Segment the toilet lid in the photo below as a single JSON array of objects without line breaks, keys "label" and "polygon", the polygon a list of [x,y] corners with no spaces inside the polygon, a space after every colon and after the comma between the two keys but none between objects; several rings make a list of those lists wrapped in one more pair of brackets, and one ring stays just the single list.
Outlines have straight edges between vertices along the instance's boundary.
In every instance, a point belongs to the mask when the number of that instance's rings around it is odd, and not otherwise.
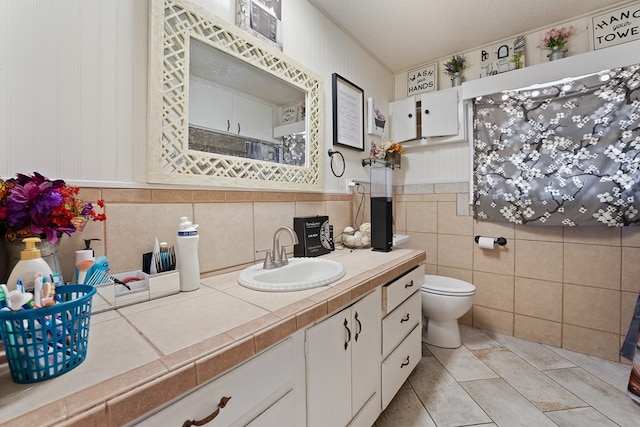
[{"label": "toilet lid", "polygon": [[439,294],[454,295],[471,295],[475,293],[475,286],[469,283],[458,279],[438,276],[432,280],[429,280],[429,276],[426,276],[425,284],[421,287],[423,291]]}]

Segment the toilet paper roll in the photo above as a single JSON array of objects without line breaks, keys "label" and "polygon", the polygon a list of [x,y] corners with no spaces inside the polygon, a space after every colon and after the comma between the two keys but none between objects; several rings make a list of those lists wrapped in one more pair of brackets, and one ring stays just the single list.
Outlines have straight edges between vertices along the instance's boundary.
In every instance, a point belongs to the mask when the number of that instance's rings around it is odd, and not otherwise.
[{"label": "toilet paper roll", "polygon": [[479,237],[478,242],[479,247],[485,249],[494,249],[494,238],[490,237]]}]

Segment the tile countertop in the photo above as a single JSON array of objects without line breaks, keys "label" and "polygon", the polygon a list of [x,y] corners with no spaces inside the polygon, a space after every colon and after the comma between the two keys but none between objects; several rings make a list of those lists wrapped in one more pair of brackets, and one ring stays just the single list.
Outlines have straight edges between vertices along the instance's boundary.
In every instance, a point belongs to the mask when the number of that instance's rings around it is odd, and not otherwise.
[{"label": "tile countertop", "polygon": [[345,278],[328,286],[295,292],[259,292],[239,286],[236,281],[239,271],[203,278],[200,289],[93,315],[91,321],[87,358],[81,365],[62,376],[35,384],[24,385],[13,383],[6,363],[0,365],[0,418],[4,425],[53,425],[59,423],[66,425],[122,425],[215,377],[290,335],[347,305],[376,286],[389,282],[426,259],[424,251],[405,249],[395,249],[387,253],[368,250],[335,251],[325,257],[335,259],[343,264],[346,270]]}]

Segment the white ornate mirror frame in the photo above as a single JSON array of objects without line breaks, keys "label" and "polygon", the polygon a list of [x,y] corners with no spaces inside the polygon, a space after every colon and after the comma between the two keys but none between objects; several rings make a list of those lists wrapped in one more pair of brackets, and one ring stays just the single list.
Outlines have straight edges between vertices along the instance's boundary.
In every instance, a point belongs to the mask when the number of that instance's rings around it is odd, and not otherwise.
[{"label": "white ornate mirror frame", "polygon": [[[307,191],[322,191],[322,186],[322,98],[323,90],[321,78],[297,64],[283,54],[198,6],[184,0],[152,0],[149,45],[149,99],[147,158],[147,180],[152,183],[159,183]],[[191,150],[188,143],[189,41],[191,36],[238,58],[306,92],[306,164],[302,167]]]}]

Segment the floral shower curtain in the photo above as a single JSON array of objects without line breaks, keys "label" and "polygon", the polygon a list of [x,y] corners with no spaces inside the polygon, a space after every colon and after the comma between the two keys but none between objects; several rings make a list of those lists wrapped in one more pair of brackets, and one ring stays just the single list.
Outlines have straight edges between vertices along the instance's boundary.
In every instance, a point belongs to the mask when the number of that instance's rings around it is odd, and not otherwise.
[{"label": "floral shower curtain", "polygon": [[474,211],[476,219],[502,221],[523,224],[579,226],[611,226],[640,225],[640,64],[542,85],[480,97],[474,101]]}]

